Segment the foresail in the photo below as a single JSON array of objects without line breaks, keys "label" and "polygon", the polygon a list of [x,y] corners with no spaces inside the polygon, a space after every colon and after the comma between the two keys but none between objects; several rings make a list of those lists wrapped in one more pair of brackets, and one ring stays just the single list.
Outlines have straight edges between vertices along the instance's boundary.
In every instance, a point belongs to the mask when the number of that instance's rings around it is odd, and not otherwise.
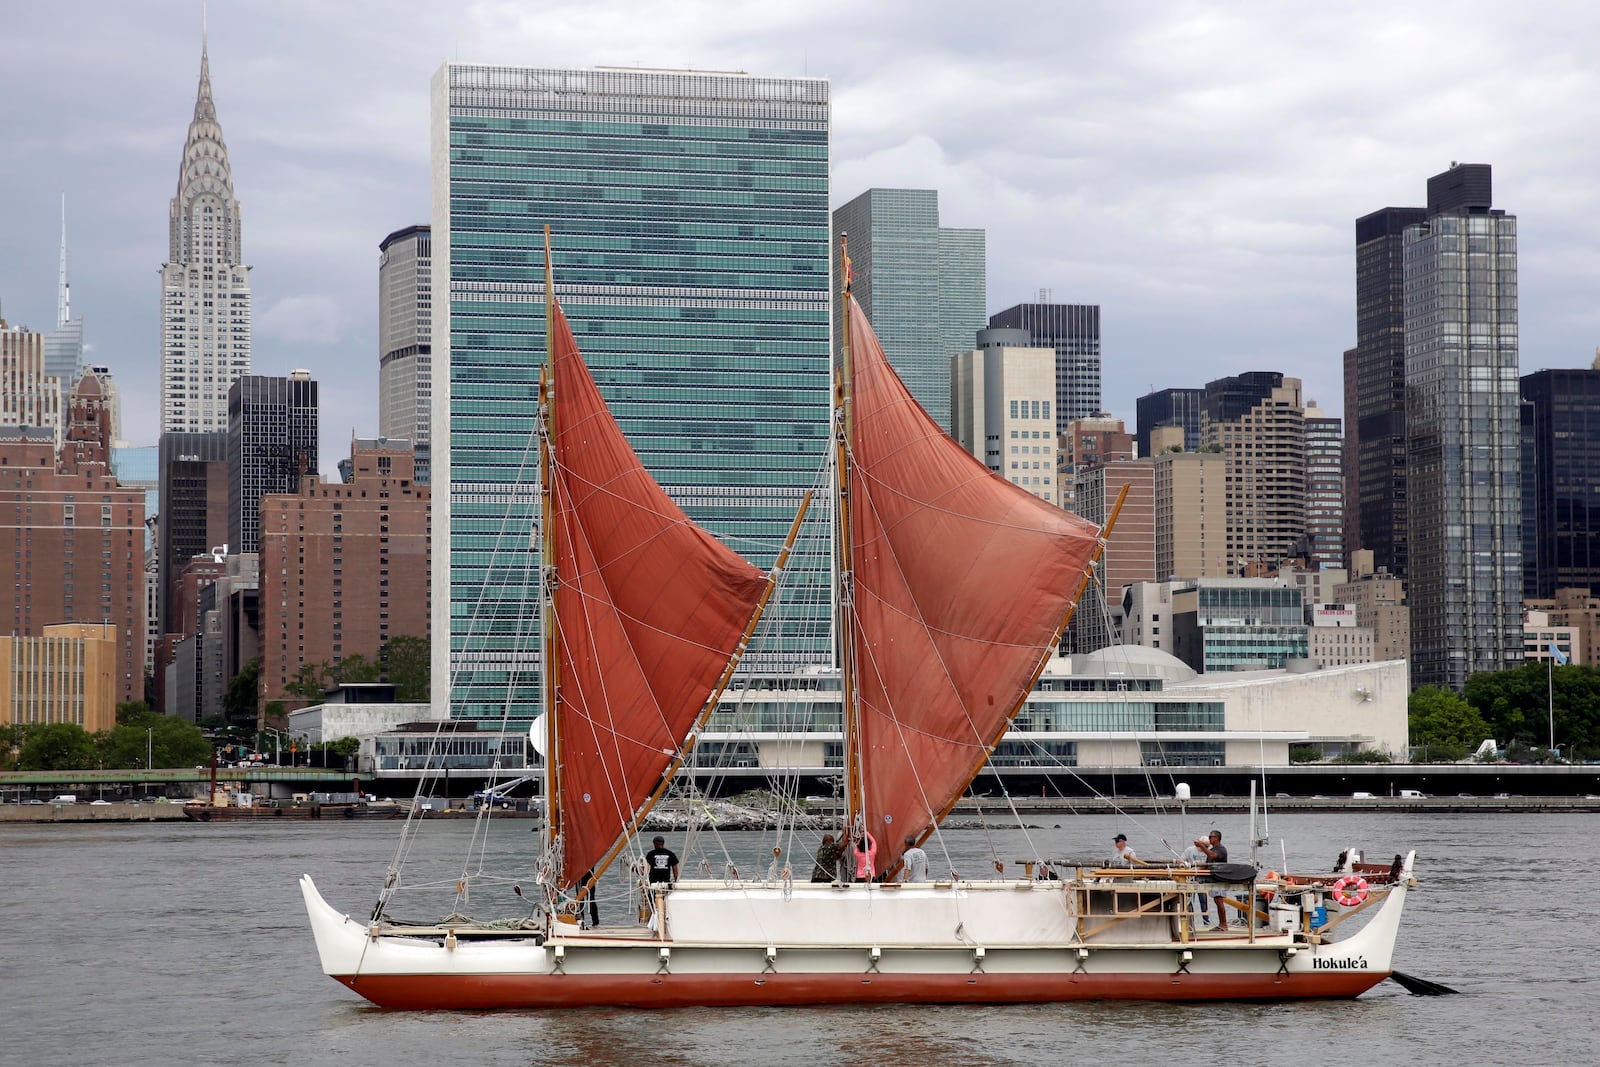
[{"label": "foresail", "polygon": [[1062,621],[1096,547],[1098,528],[995,475],[946,434],[919,406],[891,367],[859,306],[847,297],[851,319],[852,389],[850,515],[853,561],[854,644],[867,827],[879,841],[879,868],[895,864],[905,836],[926,831],[970,782],[1031,686],[1042,656]]},{"label": "foresail", "polygon": [[692,522],[644,469],[607,408],[582,359],[563,311],[554,305],[554,435],[551,451],[551,513],[556,524],[557,612],[560,698],[558,706],[559,770],[564,882],[573,883],[605,856],[657,785],[713,690],[753,616],[766,583],[765,575]]}]

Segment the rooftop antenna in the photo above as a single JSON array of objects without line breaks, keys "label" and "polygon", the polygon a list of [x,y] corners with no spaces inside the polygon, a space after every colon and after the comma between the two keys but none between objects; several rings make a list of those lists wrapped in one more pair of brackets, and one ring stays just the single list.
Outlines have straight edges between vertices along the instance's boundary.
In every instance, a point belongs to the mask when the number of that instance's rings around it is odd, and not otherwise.
[{"label": "rooftop antenna", "polygon": [[57,324],[58,328],[66,326],[70,319],[70,296],[68,278],[68,264],[65,196],[64,191],[61,195],[61,238],[58,283],[58,297]]}]

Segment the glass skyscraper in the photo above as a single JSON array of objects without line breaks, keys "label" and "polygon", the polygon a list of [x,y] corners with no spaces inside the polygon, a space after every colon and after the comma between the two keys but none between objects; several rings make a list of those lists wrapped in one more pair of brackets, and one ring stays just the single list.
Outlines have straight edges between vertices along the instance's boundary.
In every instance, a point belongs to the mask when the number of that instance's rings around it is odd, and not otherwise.
[{"label": "glass skyscraper", "polygon": [[1356,256],[1357,344],[1346,364],[1346,503],[1354,513],[1347,527],[1353,535],[1347,548],[1372,550],[1375,565],[1404,578],[1408,567],[1406,441],[1406,353],[1404,233],[1427,218],[1426,208],[1387,207],[1357,219],[1355,230]]},{"label": "glass skyscraper", "polygon": [[[555,288],[600,388],[644,463],[688,514],[758,566],[771,566],[804,491],[822,482],[830,420],[829,82],[704,72],[498,68],[450,64],[433,81],[433,259],[434,697],[457,717],[526,719],[537,712],[537,554],[532,527],[537,511],[536,392],[545,351],[543,226],[552,228]],[[780,618],[785,632],[767,654],[766,667],[826,662],[831,658],[830,606],[820,598]],[[794,571],[828,566],[814,556],[790,561]]]},{"label": "glass skyscraper", "polygon": [[1597,355],[1595,367],[1539,370],[1520,379],[1523,419],[1524,597],[1550,599],[1562,588],[1581,588],[1591,595],[1600,595],[1600,484],[1600,359]]},{"label": "glass skyscraper", "polygon": [[235,381],[228,392],[227,458],[228,462],[228,541],[232,554],[260,552],[261,498],[268,494],[298,493],[302,474],[319,472],[319,410],[318,385],[306,370],[297,370],[286,376],[244,375]]},{"label": "glass skyscraper", "polygon": [[1100,306],[1040,302],[1014,305],[989,317],[989,327],[1028,330],[1035,346],[1054,348],[1056,352],[1056,433],[1066,433],[1070,421],[1102,413],[1102,393]]},{"label": "glass skyscraper", "polygon": [[920,404],[941,427],[951,430],[951,356],[974,350],[977,331],[985,327],[986,273],[985,256],[986,238],[983,230],[941,228],[937,192],[932,190],[871,188],[834,211],[835,269],[839,270],[837,238],[847,233],[854,276],[852,290],[895,369]]},{"label": "glass skyscraper", "polygon": [[1184,430],[1184,450],[1193,452],[1201,447],[1201,406],[1205,392],[1204,388],[1168,388],[1143,395],[1136,399],[1136,445],[1138,457],[1148,457],[1154,455],[1150,436],[1157,427],[1178,426]]},{"label": "glass skyscraper", "polygon": [[1507,669],[1523,662],[1522,621],[1521,450],[1517,300],[1517,219],[1491,207],[1489,165],[1464,163],[1428,180],[1428,217],[1404,232],[1404,292],[1407,512],[1409,533],[1408,591],[1411,611],[1412,682],[1461,690],[1472,673]]}]

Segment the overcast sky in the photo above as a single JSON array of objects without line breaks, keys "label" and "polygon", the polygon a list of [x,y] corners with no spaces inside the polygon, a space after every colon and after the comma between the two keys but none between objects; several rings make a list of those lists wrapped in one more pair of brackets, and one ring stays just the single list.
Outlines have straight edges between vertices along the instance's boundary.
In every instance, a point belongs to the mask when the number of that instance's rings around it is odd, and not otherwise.
[{"label": "overcast sky", "polygon": [[[243,211],[245,260],[253,266],[256,374],[310,367],[321,384],[323,470],[332,472],[352,436],[377,433],[376,245],[389,231],[428,219],[428,80],[442,62],[690,67],[833,79],[833,205],[875,185],[938,189],[943,224],[987,230],[990,311],[1052,291],[1054,300],[1102,305],[1106,406],[1132,424],[1136,395],[1257,368],[1297,375],[1326,410],[1342,412],[1341,353],[1354,342],[1354,218],[1382,206],[1423,204],[1426,178],[1457,160],[1494,164],[1495,204],[1520,217],[1522,369],[1590,365],[1600,332],[1600,7],[1578,3],[1111,4],[737,0],[456,2],[413,0],[213,0],[209,18],[213,85]],[[159,267],[167,253],[166,221],[199,72],[199,0],[10,0],[0,30],[0,307],[11,322],[48,330],[54,322],[59,194],[67,194],[73,298],[95,361],[110,365],[121,386],[125,437],[144,445],[158,437]]]}]

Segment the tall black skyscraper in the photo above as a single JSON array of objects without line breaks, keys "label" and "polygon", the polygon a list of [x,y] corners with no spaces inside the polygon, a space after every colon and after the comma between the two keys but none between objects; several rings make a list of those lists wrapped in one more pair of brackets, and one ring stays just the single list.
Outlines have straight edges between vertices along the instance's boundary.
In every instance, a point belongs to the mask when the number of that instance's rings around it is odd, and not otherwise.
[{"label": "tall black skyscraper", "polygon": [[1352,359],[1346,359],[1346,447],[1352,452],[1347,465],[1346,506],[1354,511],[1350,549],[1372,550],[1375,565],[1403,578],[1407,569],[1407,489],[1405,447],[1405,346],[1403,237],[1405,228],[1422,222],[1428,214],[1425,208],[1387,207],[1356,220],[1357,342]]},{"label": "tall black skyscraper", "polygon": [[988,324],[991,329],[1017,329],[1029,331],[1034,346],[1054,349],[1056,353],[1056,433],[1064,433],[1072,420],[1101,413],[1101,339],[1099,306],[1047,303],[1017,304],[990,316]]},{"label": "tall black skyscraper", "polygon": [[1542,370],[1523,377],[1521,382],[1526,440],[1523,454],[1525,464],[1531,458],[1533,470],[1523,470],[1525,544],[1534,550],[1524,558],[1524,596],[1550,599],[1559,588],[1583,588],[1600,595],[1600,368]]},{"label": "tall black skyscraper", "polygon": [[1200,447],[1201,427],[1201,402],[1206,390],[1202,388],[1169,388],[1143,395],[1136,400],[1136,439],[1138,457],[1152,456],[1151,434],[1154,429],[1164,426],[1182,426],[1184,433],[1184,450],[1195,451]]},{"label": "tall black skyscraper", "polygon": [[237,380],[229,390],[227,446],[228,466],[228,524],[230,553],[253,553],[260,550],[260,499],[268,493],[297,493],[301,474],[318,472],[318,388],[307,371],[295,371],[288,377],[248,375]]},{"label": "tall black skyscraper", "polygon": [[193,557],[204,554],[223,543],[229,527],[226,516],[227,434],[223,432],[166,432],[161,433],[158,452],[159,488],[158,552],[159,556],[158,633],[188,632],[182,621],[172,617],[171,584]]}]

